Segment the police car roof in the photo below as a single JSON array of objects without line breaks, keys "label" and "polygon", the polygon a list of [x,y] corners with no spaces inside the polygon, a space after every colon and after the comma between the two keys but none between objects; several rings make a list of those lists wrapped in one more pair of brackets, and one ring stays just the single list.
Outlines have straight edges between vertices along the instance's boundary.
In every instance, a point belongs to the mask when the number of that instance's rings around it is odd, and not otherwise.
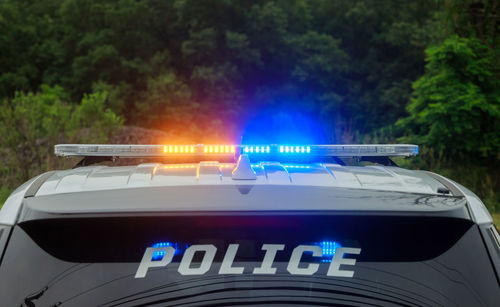
[{"label": "police car roof", "polygon": [[255,211],[336,211],[375,211],[390,214],[396,212],[417,212],[467,218],[464,198],[437,193],[438,188],[445,188],[443,184],[429,173],[420,171],[412,171],[396,167],[368,166],[343,166],[336,164],[283,164],[275,162],[263,162],[251,165],[256,174],[256,180],[234,180],[231,176],[235,163],[202,162],[190,164],[144,164],[120,167],[94,166],[46,173],[39,184],[34,183],[24,200],[26,210],[31,213],[22,215],[21,221],[62,215],[115,213],[134,212],[190,212],[190,214],[227,211],[232,212]]},{"label": "police car roof", "polygon": [[397,167],[371,166],[343,166],[336,164],[284,164],[276,162],[263,162],[251,165],[257,178],[253,180],[234,180],[231,175],[237,164],[231,163],[210,162],[187,164],[142,164],[135,166],[119,166],[115,167],[101,166],[82,167],[74,169],[53,172],[38,189],[34,196],[52,195],[81,192],[133,189],[151,187],[162,187],[230,185],[267,185],[308,186],[387,191],[436,195],[439,188],[446,188],[443,184],[425,172],[409,170]]}]

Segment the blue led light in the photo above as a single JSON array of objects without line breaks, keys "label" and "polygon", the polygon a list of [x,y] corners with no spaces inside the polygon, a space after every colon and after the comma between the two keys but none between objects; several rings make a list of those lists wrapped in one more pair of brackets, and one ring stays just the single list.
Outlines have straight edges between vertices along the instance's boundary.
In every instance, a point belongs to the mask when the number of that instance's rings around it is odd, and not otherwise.
[{"label": "blue led light", "polygon": [[337,248],[341,247],[342,246],[338,243],[334,241],[324,241],[320,243],[323,253],[323,256],[333,256],[335,253]]},{"label": "blue led light", "polygon": [[272,150],[273,147],[268,145],[262,146],[263,145],[256,146],[258,145],[244,145],[242,148],[242,152],[248,154],[254,154],[252,153],[259,154],[269,154],[273,151]]},{"label": "blue led light", "polygon": [[[256,154],[260,155],[265,154],[291,156],[298,158],[302,155],[306,155],[318,157],[355,157],[384,156],[391,157],[396,156],[407,157],[416,155],[418,152],[418,146],[405,144],[395,145],[388,144],[370,145],[359,145],[355,144],[339,145],[297,145],[271,144],[269,145],[245,145],[241,146],[241,153],[252,154]],[[219,151],[217,146],[214,151],[224,153],[223,151]],[[240,147],[240,145],[235,145],[236,147]]]},{"label": "blue led light", "polygon": [[[152,245],[153,248],[164,247],[173,247],[175,250],[174,255],[178,254],[179,252],[183,252],[189,246],[186,244],[175,243],[167,242],[159,242]],[[165,251],[157,251],[153,253],[152,260],[154,261],[158,261],[162,259],[165,255]]]},{"label": "blue led light", "polygon": [[[241,145],[241,153],[248,154],[255,154],[259,155],[266,154],[285,154],[297,156],[301,154],[311,154],[311,146],[299,145],[277,145],[274,144],[270,145]],[[317,150],[315,150],[315,154],[318,154]]]},{"label": "blue led light", "polygon": [[279,153],[292,154],[308,154],[312,151],[311,150],[310,146],[300,146],[280,145],[279,148]]},{"label": "blue led light", "polygon": [[313,244],[315,245],[319,245],[322,249],[323,257],[322,262],[331,262],[332,259],[336,252],[337,248],[339,248],[343,246],[337,242],[333,241],[323,241],[321,242],[317,242]]}]

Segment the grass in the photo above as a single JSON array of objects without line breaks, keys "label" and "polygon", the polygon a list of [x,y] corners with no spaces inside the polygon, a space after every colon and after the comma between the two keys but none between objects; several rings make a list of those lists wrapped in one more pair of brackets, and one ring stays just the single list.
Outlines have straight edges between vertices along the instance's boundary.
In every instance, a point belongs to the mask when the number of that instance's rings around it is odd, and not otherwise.
[{"label": "grass", "polygon": [[2,207],[5,201],[12,191],[6,187],[0,187],[0,208]]},{"label": "grass", "polygon": [[493,213],[491,214],[493,218],[494,223],[497,229],[500,231],[500,212],[496,212],[498,213]]}]

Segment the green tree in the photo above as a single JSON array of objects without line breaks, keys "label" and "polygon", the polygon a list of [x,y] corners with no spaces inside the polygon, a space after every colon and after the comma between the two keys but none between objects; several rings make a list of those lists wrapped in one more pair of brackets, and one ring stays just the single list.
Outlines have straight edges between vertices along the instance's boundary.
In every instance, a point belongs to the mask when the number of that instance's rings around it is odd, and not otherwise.
[{"label": "green tree", "polygon": [[484,44],[476,37],[465,38],[454,35],[444,41],[441,45],[427,49],[427,58],[426,73],[414,83],[414,93],[408,108],[409,116],[401,120],[396,124],[408,134],[402,140],[423,144],[433,147],[436,151],[446,150],[448,157],[454,157],[468,155],[473,159],[484,158],[498,162],[500,149],[500,81],[495,63],[496,59],[494,50]]},{"label": "green tree", "polygon": [[66,102],[68,95],[59,87],[51,87],[43,85],[41,93],[27,93],[18,92],[13,99],[4,99],[0,104],[0,137],[2,164],[0,171],[0,186],[13,187],[39,173],[44,170],[56,167],[58,162],[53,156],[53,145],[60,142],[105,142],[111,134],[123,124],[122,119],[105,107],[106,93],[96,93],[85,95],[80,104],[70,104]]},{"label": "green tree", "polygon": [[[149,127],[156,125],[154,120],[143,118],[144,98],[150,96],[151,80],[158,80],[171,73],[175,74],[175,79],[189,89],[191,104],[199,104],[199,111],[216,120],[236,126],[245,124],[251,114],[263,108],[304,111],[323,119],[323,128],[334,131],[355,130],[365,133],[392,123],[405,112],[404,108],[411,91],[411,84],[423,71],[425,46],[441,33],[434,20],[433,11],[442,8],[433,0],[403,2],[390,0],[373,1],[305,0],[248,1],[244,0],[171,1],[53,0],[29,1],[12,0],[0,2],[0,80],[0,97],[13,97],[16,91],[38,91],[41,84],[60,85],[70,96],[72,102],[80,101],[84,94],[96,89],[109,91],[107,105],[116,113],[124,116],[128,123]],[[173,108],[177,112],[188,112],[187,108]],[[332,129],[332,122],[345,124]],[[177,114],[181,119],[189,114]]]}]

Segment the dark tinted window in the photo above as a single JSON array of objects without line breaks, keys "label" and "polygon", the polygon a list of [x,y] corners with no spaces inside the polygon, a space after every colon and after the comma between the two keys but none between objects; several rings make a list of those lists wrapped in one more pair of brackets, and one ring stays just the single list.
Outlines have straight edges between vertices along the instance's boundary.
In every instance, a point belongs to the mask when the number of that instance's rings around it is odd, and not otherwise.
[{"label": "dark tinted window", "polygon": [[[414,305],[493,305],[500,300],[499,286],[477,227],[469,221],[449,218],[302,215],[281,216],[217,216],[54,219],[25,222],[15,228],[0,269],[0,297],[6,306],[32,305],[39,306],[63,305],[72,306],[100,305],[109,306],[118,304],[131,305],[152,304],[165,305],[202,304],[233,305],[252,303],[271,303],[321,305],[335,304]],[[187,247],[213,245],[216,254],[205,274],[182,275],[179,268]],[[163,267],[150,267],[143,278],[135,278],[141,260],[148,246],[173,246],[176,250],[171,263]],[[340,265],[340,271],[354,271],[353,277],[328,276],[334,250],[341,248],[361,248],[360,255],[346,254],[345,258],[357,259],[356,265]],[[293,250],[299,246],[321,246],[323,257],[316,257],[310,252],[303,253],[298,267],[302,269],[317,264],[319,268],[311,275],[291,274],[289,265]],[[275,274],[254,274],[254,269],[261,267],[265,254],[262,248],[263,244],[285,245],[283,250],[277,251],[272,267],[276,268]],[[239,244],[231,267],[244,269],[242,274],[218,274],[230,244]],[[199,252],[194,254],[191,268],[199,268],[205,253]],[[166,256],[155,253],[158,261]]]}]

